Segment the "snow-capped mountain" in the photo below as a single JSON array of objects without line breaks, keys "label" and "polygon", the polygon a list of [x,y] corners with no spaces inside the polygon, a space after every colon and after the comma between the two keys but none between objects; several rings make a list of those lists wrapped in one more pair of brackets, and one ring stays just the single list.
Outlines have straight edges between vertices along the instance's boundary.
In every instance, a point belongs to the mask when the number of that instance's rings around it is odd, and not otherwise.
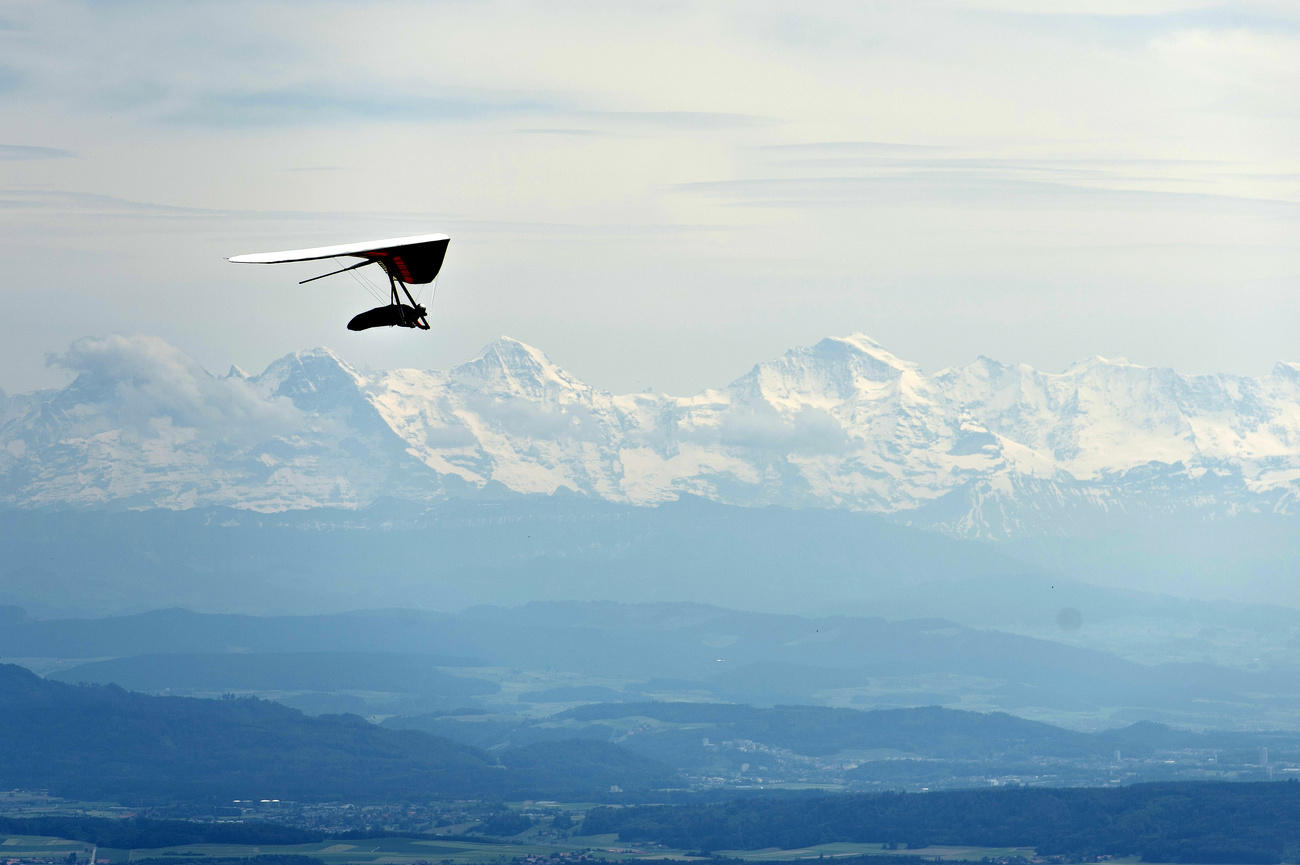
[{"label": "snow-capped mountain", "polygon": [[503,336],[469,362],[445,371],[359,372],[325,348],[287,355],[254,377],[235,369],[218,378],[160,339],[119,337],[80,340],[56,361],[77,374],[67,388],[0,399],[0,503],[23,507],[52,505],[184,508],[217,505],[265,511],[318,507],[360,508],[382,497],[431,501],[486,488],[547,494],[563,488],[611,501],[650,505],[688,494],[732,504],[841,508],[888,514],[955,534],[992,538],[1071,532],[1081,525],[1126,514],[1190,511],[1207,515],[1300,511],[1300,364],[1278,364],[1270,376],[1189,375],[1097,357],[1055,374],[981,358],[966,366],[928,374],[861,334],[825,340],[760,364],[728,386],[687,397],[609,394],[585,384],[530,346]]}]

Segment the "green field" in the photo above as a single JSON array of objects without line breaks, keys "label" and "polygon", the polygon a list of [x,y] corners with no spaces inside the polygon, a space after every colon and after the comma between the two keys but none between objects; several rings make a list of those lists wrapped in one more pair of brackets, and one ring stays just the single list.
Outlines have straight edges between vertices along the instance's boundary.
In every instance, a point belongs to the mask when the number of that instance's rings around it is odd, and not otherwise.
[{"label": "green field", "polygon": [[80,856],[88,856],[94,846],[84,842],[41,836],[29,836],[6,835],[0,837],[0,861],[13,858],[66,857],[69,852],[76,852]]},{"label": "green field", "polygon": [[[250,845],[200,844],[126,850],[98,848],[97,857],[118,863],[165,857],[182,857],[200,863],[207,858],[244,858],[262,855],[302,855],[319,859],[330,865],[413,865],[418,862],[444,863],[496,863],[520,857],[583,852],[612,861],[647,859],[677,859],[685,861],[695,858],[684,851],[626,845],[609,836],[576,837],[572,843],[483,843],[408,837],[323,842],[294,845]],[[910,850],[885,850],[881,844],[831,843],[792,850],[718,851],[720,855],[761,863],[781,860],[835,858],[867,854],[891,853],[949,860],[978,860],[986,857],[1033,856],[1032,848],[933,847]],[[0,843],[0,862],[7,859],[63,858],[71,851],[86,858],[92,849],[88,843],[37,836],[4,836]]]}]

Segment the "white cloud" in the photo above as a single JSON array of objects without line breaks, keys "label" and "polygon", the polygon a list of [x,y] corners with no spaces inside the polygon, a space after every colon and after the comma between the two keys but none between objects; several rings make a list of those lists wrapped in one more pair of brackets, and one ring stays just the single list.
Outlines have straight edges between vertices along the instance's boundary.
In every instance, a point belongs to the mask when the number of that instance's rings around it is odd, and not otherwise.
[{"label": "white cloud", "polygon": [[154,434],[159,420],[166,420],[171,427],[192,429],[203,438],[214,438],[231,444],[256,442],[293,431],[301,420],[300,414],[287,399],[267,399],[241,377],[217,378],[180,350],[156,337],[115,335],[106,337],[78,339],[62,353],[51,355],[48,361],[77,375],[73,399],[101,401],[112,407],[124,429],[144,438]]}]

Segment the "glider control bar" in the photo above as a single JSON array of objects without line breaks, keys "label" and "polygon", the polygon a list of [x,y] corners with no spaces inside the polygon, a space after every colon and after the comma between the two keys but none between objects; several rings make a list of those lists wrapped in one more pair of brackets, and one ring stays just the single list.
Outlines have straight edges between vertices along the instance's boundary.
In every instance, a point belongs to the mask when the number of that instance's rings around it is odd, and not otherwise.
[{"label": "glider control bar", "polygon": [[378,263],[378,259],[368,259],[348,266],[338,270],[323,274],[300,281],[299,284],[303,284],[323,278],[363,267],[367,265]]}]

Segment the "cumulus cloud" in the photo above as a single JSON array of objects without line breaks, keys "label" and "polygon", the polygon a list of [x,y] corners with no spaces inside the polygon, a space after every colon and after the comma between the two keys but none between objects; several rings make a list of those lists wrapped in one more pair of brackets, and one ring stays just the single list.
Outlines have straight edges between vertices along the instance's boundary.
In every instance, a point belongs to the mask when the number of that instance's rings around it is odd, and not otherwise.
[{"label": "cumulus cloud", "polygon": [[293,431],[301,416],[287,399],[263,397],[250,383],[238,377],[218,378],[204,370],[194,359],[158,337],[112,335],[79,339],[64,352],[48,357],[49,363],[75,373],[76,379],[68,392],[73,403],[92,402],[114,406],[116,421],[133,434],[148,438],[162,421],[176,427],[193,429],[197,438],[222,440],[235,444],[262,440]]}]

